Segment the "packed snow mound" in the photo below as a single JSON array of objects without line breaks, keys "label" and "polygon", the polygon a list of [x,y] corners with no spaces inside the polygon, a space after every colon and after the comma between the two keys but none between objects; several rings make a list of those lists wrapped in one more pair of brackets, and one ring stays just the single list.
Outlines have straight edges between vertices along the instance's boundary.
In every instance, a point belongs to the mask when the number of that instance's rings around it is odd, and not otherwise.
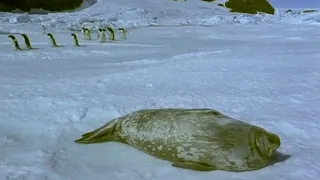
[{"label": "packed snow mound", "polygon": [[75,11],[62,13],[32,14],[0,13],[0,24],[36,23],[58,28],[65,28],[73,30],[79,30],[84,26],[96,30],[101,27],[110,26],[116,28],[123,27],[128,29],[141,27],[160,26],[192,26],[196,25],[205,26],[213,26],[225,24],[250,24],[273,23],[279,21],[293,23],[301,22],[305,22],[304,18],[309,18],[307,22],[313,21],[318,23],[315,13],[310,13],[307,17],[303,14],[296,15],[285,13],[285,10],[276,9],[274,15],[264,13],[252,14],[230,12],[230,10],[218,5],[226,0],[218,0],[213,3],[210,3],[199,0],[177,1],[140,0],[119,0],[115,1],[109,0],[96,0],[96,3],[90,4],[84,4]]},{"label": "packed snow mound", "polygon": [[318,25],[319,27],[320,23],[320,14],[319,9],[283,9],[282,12],[279,13],[282,20],[288,22],[286,23],[295,24],[301,24]]}]

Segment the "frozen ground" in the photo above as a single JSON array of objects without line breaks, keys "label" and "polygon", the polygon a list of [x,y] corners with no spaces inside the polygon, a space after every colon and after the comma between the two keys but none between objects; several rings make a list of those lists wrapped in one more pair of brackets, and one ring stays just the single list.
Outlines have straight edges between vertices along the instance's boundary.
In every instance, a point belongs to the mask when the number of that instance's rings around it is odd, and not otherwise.
[{"label": "frozen ground", "polygon": [[[56,33],[56,41],[66,47],[54,49],[47,45],[48,40],[46,36],[39,33],[30,35],[33,45],[41,49],[21,52],[13,51],[6,35],[0,35],[0,82],[1,86],[0,127],[1,146],[0,165],[0,177],[27,179],[117,179],[217,179],[288,179],[293,180],[308,179],[313,180],[319,177],[320,146],[317,142],[319,138],[320,76],[319,68],[320,64],[319,37],[315,27],[260,25],[226,25],[222,27],[162,27],[137,29],[130,32],[129,39],[101,45],[95,41],[91,42],[79,41],[86,46],[77,48],[66,42],[71,39],[69,33]],[[161,161],[139,152],[131,147],[115,143],[92,145],[80,145],[72,142],[84,132],[94,129],[113,118],[138,109],[158,107],[206,107],[215,108],[229,115],[263,127],[278,134],[282,141],[281,153],[292,155],[288,160],[255,172],[233,173],[219,171],[202,173],[172,168],[168,162]]]},{"label": "frozen ground", "polygon": [[[300,24],[291,17],[289,24],[281,20],[268,23],[230,24],[225,21],[220,21],[221,25],[207,26],[171,26],[136,28],[130,30],[128,39],[124,40],[117,38],[116,42],[100,44],[96,41],[79,40],[83,47],[73,47],[69,30],[62,27],[69,27],[69,23],[60,23],[61,27],[50,27],[48,30],[54,34],[58,43],[65,46],[60,48],[50,48],[46,34],[42,34],[38,23],[34,22],[26,24],[5,22],[1,24],[0,47],[0,179],[47,180],[103,180],[107,179],[120,180],[201,180],[208,179],[231,180],[315,180],[320,178],[320,146],[319,142],[320,96],[320,40],[319,27],[313,21],[308,24]],[[198,172],[171,167],[169,162],[156,159],[128,146],[117,143],[110,143],[86,145],[77,144],[72,142],[83,133],[96,128],[114,118],[139,109],[164,107],[214,108],[228,115],[265,128],[279,135],[282,141],[280,151],[284,157],[276,164],[257,171],[237,173],[219,171],[205,172]],[[27,32],[33,45],[40,49],[18,52],[12,50],[12,46],[7,36],[9,32],[14,33]],[[16,35],[22,44],[22,37]],[[13,17],[2,15],[9,19]]]}]

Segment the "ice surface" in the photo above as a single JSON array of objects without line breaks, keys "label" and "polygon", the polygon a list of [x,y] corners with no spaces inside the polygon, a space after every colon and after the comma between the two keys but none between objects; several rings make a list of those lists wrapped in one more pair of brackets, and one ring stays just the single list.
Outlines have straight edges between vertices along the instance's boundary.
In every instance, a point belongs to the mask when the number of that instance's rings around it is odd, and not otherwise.
[{"label": "ice surface", "polygon": [[[86,9],[72,13],[64,13],[44,15],[28,15],[31,23],[11,22],[7,21],[19,15],[10,16],[6,13],[1,14],[0,54],[0,179],[47,180],[103,180],[107,179],[120,180],[201,180],[205,179],[234,180],[315,180],[320,178],[320,144],[318,143],[320,134],[319,122],[320,116],[320,61],[318,25],[312,21],[296,22],[308,16],[316,20],[317,14],[303,15],[289,15],[275,21],[274,16],[258,15],[240,15],[236,18],[246,17],[249,23],[227,23],[223,20],[235,16],[223,11],[218,11],[224,16],[215,16],[220,24],[205,26],[196,23],[178,27],[177,19],[181,18],[180,6],[191,10],[186,13],[190,19],[198,22],[205,21],[195,14],[200,5],[192,1],[185,5],[181,3],[169,8],[165,17],[172,26],[146,27],[142,21],[147,16],[162,11],[168,2],[156,2],[143,1],[140,9],[131,1],[119,1],[119,4],[114,3],[104,9],[98,6],[101,1]],[[237,173],[219,171],[205,172],[198,172],[171,167],[169,162],[156,159],[131,147],[117,143],[82,145],[72,142],[83,133],[99,127],[114,118],[139,109],[164,107],[207,108],[214,108],[228,115],[265,128],[279,135],[282,141],[280,152],[288,156],[278,163],[257,171]],[[114,17],[111,12],[118,12],[121,4],[126,10],[120,21],[137,25],[129,31],[128,39],[124,40],[117,37],[117,41],[110,43],[100,44],[97,40],[85,41],[80,38],[80,32],[72,31],[78,35],[82,47],[76,47],[72,45],[71,31],[65,28],[72,23],[97,15],[97,19],[104,17]],[[32,45],[39,49],[27,51],[14,51],[7,33],[15,34],[23,48],[22,37],[15,33],[27,33],[30,37]],[[55,35],[57,43],[65,47],[51,48],[48,43],[48,37],[43,34],[39,23],[46,23],[59,26],[48,26],[47,30]],[[159,7],[159,11],[152,11],[145,16],[146,9]],[[262,19],[262,23],[253,23],[258,16]]]}]

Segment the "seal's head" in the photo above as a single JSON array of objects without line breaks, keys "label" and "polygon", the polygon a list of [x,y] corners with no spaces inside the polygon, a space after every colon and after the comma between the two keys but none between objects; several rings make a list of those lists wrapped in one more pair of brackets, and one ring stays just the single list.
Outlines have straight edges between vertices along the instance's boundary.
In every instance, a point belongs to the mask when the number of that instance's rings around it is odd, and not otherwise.
[{"label": "seal's head", "polygon": [[276,135],[265,130],[261,128],[257,128],[259,129],[256,129],[254,137],[254,145],[256,150],[260,156],[264,159],[271,159],[273,155],[273,154],[280,146],[281,145],[280,138]]}]

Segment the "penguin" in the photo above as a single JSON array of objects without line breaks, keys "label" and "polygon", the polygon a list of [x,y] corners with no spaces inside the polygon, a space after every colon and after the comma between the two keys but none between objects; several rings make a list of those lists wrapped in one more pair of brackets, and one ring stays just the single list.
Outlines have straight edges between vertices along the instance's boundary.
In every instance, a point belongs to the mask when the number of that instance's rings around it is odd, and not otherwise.
[{"label": "penguin", "polygon": [[117,30],[119,30],[121,34],[121,38],[123,39],[127,39],[127,35],[126,37],[127,32],[124,28],[120,28]]},{"label": "penguin", "polygon": [[81,32],[83,39],[87,39],[85,37],[85,32],[86,28],[84,27],[83,26]]},{"label": "penguin", "polygon": [[48,33],[47,35],[50,39],[50,40],[52,47],[60,47],[62,46],[58,46],[56,43],[55,39],[51,33]]},{"label": "penguin", "polygon": [[99,28],[99,31],[98,38],[100,42],[101,43],[105,43],[107,38],[106,39],[105,30],[104,28]]},{"label": "penguin", "polygon": [[109,39],[111,40],[115,40],[115,35],[114,31],[111,27],[107,27],[107,28],[109,32]]},{"label": "penguin", "polygon": [[11,39],[15,50],[22,50],[20,47],[18,42],[16,38],[14,37],[16,36],[11,35],[7,36]]},{"label": "penguin", "polygon": [[89,40],[91,40],[91,31],[87,28],[85,28],[84,31],[84,39]]},{"label": "penguin", "polygon": [[77,34],[72,33],[71,36],[73,37],[74,43],[76,47],[80,47],[78,39],[76,35]]},{"label": "penguin", "polygon": [[99,39],[100,35],[100,31],[101,32],[103,28],[99,28],[98,31],[97,39]]},{"label": "penguin", "polygon": [[34,49],[31,45],[30,41],[27,35],[25,34],[21,34],[21,35],[24,39],[25,44],[27,49]]},{"label": "penguin", "polygon": [[42,31],[44,35],[46,32],[46,27],[44,25],[40,25],[42,26]]}]

